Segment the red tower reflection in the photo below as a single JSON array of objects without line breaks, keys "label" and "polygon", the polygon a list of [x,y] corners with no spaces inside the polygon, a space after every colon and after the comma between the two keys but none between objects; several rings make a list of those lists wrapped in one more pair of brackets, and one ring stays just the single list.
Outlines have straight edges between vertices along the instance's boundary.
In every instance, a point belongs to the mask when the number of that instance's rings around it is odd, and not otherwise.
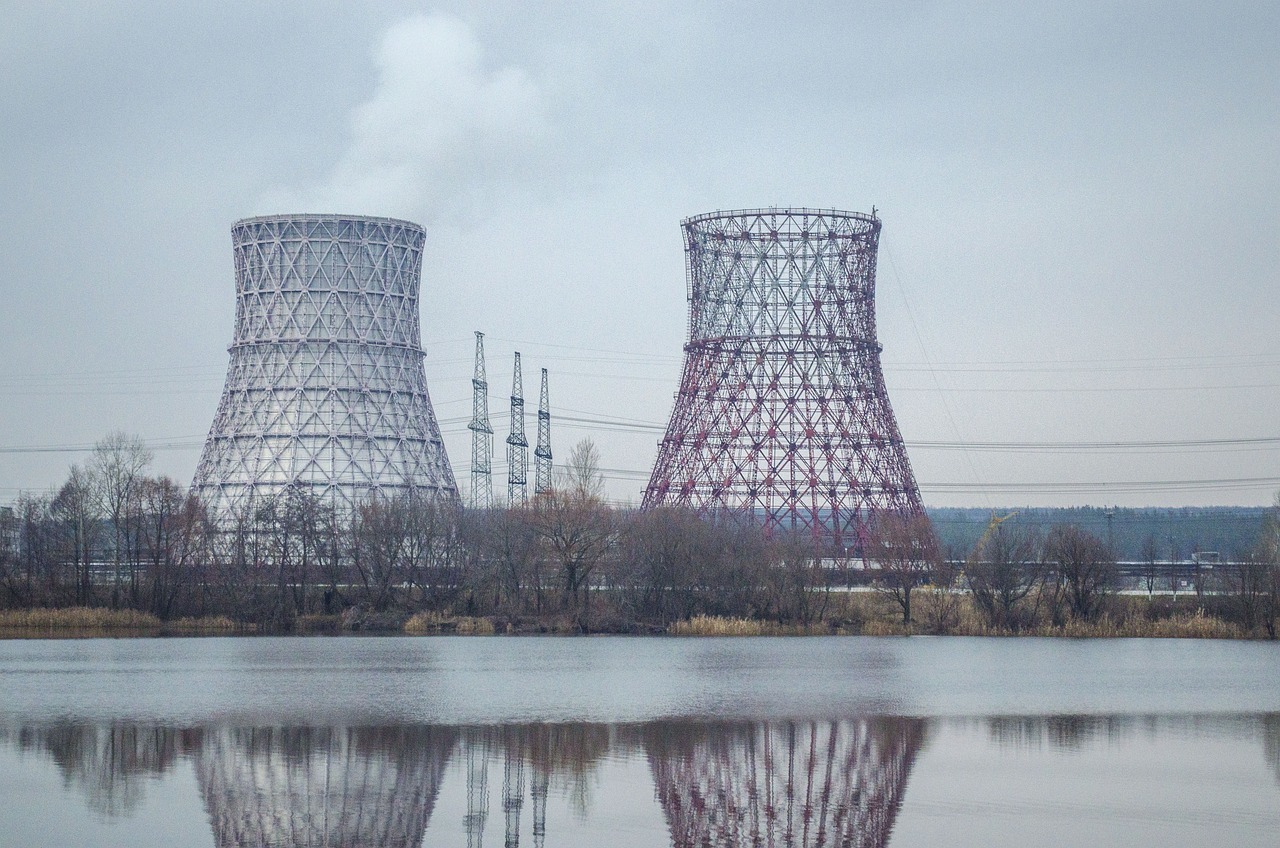
[{"label": "red tower reflection", "polygon": [[822,846],[886,846],[914,761],[926,735],[923,719],[872,719],[844,721],[668,726],[659,734],[649,734],[645,743],[659,801],[667,819],[673,848],[739,848],[761,846],[818,848]]}]

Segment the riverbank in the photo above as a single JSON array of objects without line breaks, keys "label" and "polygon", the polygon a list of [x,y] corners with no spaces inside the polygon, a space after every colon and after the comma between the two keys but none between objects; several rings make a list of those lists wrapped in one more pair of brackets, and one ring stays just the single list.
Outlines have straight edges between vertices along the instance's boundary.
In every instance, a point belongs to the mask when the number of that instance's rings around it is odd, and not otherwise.
[{"label": "riverbank", "polygon": [[213,634],[240,635],[257,633],[256,625],[238,623],[225,616],[209,616],[197,618],[183,618],[164,621],[152,614],[133,610],[114,610],[103,608],[73,607],[0,611],[0,638],[74,638],[191,635]]},{"label": "riverbank", "polygon": [[829,598],[807,622],[701,614],[669,622],[641,622],[603,610],[586,620],[566,614],[521,617],[456,615],[446,612],[369,611],[354,607],[336,615],[308,615],[295,618],[288,628],[261,628],[220,615],[164,621],[149,613],[83,607],[0,611],[0,638],[110,638],[248,634],[335,635],[666,635],[684,637],[811,636],[894,636],[917,635],[996,637],[1260,639],[1271,638],[1263,625],[1250,629],[1209,611],[1217,599],[1189,597],[1175,601],[1166,597],[1113,596],[1104,612],[1090,620],[1068,619],[1056,622],[1042,615],[1029,615],[1016,627],[994,626],[967,595],[924,592],[915,600],[911,625],[903,625],[900,611],[888,598],[867,592]]}]

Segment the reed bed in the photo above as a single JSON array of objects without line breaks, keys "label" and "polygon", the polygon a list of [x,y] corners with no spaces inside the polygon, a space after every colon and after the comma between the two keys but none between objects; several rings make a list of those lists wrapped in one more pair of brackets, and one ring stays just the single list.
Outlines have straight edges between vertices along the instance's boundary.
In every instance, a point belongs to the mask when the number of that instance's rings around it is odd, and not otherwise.
[{"label": "reed bed", "polygon": [[73,607],[69,608],[42,608],[0,611],[0,628],[33,630],[44,629],[115,630],[121,629],[138,630],[159,630],[163,625],[159,618],[149,613],[132,610],[114,610],[102,608]]},{"label": "reed bed", "polygon": [[466,616],[452,616],[434,612],[422,612],[414,615],[407,620],[403,628],[406,633],[417,635],[452,633],[462,635],[493,635],[496,631],[493,623],[489,618]]},{"label": "reed bed", "polygon": [[757,619],[699,615],[690,619],[673,623],[667,628],[670,634],[678,636],[780,636],[829,634],[833,631],[827,623],[812,627],[796,624],[781,624],[771,621],[763,621]]},{"label": "reed bed", "polygon": [[913,597],[911,626],[903,625],[900,609],[891,599],[869,593],[852,593],[833,600],[823,621],[806,626],[757,619],[700,615],[668,625],[667,633],[679,636],[858,635],[871,636],[939,635],[989,637],[1128,638],[1177,638],[1232,639],[1266,638],[1261,629],[1251,633],[1239,625],[1199,610],[1156,609],[1145,598],[1114,597],[1107,612],[1089,622],[1072,619],[1056,625],[1042,611],[1016,628],[994,626],[980,613],[971,596],[925,591]]},{"label": "reed bed", "polygon": [[163,623],[163,627],[166,631],[183,632],[215,633],[240,632],[251,632],[257,630],[254,625],[238,623],[224,615],[198,617],[186,617]]}]

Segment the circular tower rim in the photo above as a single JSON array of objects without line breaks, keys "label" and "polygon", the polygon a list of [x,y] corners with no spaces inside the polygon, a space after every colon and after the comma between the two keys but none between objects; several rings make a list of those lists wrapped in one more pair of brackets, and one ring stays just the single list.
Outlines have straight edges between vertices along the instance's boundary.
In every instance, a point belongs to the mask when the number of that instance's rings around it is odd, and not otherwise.
[{"label": "circular tower rim", "polygon": [[766,208],[751,208],[732,210],[719,210],[695,215],[681,220],[681,226],[685,227],[715,220],[737,219],[755,217],[779,216],[786,217],[815,216],[850,219],[877,226],[881,225],[881,219],[875,214],[829,208],[803,207],[768,207]]},{"label": "circular tower rim", "polygon": [[236,220],[232,225],[233,230],[245,225],[272,222],[313,220],[322,221],[344,221],[368,223],[379,223],[397,225],[420,231],[425,235],[426,230],[422,225],[406,219],[384,216],[358,215],[334,213],[282,213],[252,216]]}]

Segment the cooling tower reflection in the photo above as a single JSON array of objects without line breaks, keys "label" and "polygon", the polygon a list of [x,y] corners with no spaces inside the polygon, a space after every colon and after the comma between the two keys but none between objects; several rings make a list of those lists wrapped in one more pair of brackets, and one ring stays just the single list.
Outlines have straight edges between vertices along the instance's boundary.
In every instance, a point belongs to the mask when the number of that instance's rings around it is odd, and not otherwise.
[{"label": "cooling tower reflection", "polygon": [[1171,746],[1245,743],[1244,751],[1260,751],[1280,781],[1280,714],[1194,716],[1028,716],[939,719],[876,717],[810,721],[659,721],[630,725],[576,722],[485,726],[405,725],[353,727],[213,727],[182,729],[138,723],[24,725],[0,729],[0,748],[42,763],[55,766],[63,792],[101,821],[174,815],[172,787],[189,800],[185,815],[205,818],[216,848],[466,845],[470,848],[597,844],[617,821],[631,823],[630,845],[711,848],[854,846],[886,848],[902,816],[916,822],[922,810],[902,805],[923,747],[962,743],[1010,752],[1014,769],[1045,759],[1136,746],[1141,761],[1153,740]]},{"label": "cooling tower reflection", "polygon": [[916,757],[926,736],[924,719],[869,718],[841,721],[722,724],[656,725],[643,730],[645,748],[654,777],[656,793],[669,825],[673,848],[704,846],[886,846]]},{"label": "cooling tower reflection", "polygon": [[306,846],[410,848],[421,844],[448,762],[459,737],[456,729],[433,727],[217,729],[204,732],[194,757],[197,776],[217,846],[278,846],[296,848]]}]

